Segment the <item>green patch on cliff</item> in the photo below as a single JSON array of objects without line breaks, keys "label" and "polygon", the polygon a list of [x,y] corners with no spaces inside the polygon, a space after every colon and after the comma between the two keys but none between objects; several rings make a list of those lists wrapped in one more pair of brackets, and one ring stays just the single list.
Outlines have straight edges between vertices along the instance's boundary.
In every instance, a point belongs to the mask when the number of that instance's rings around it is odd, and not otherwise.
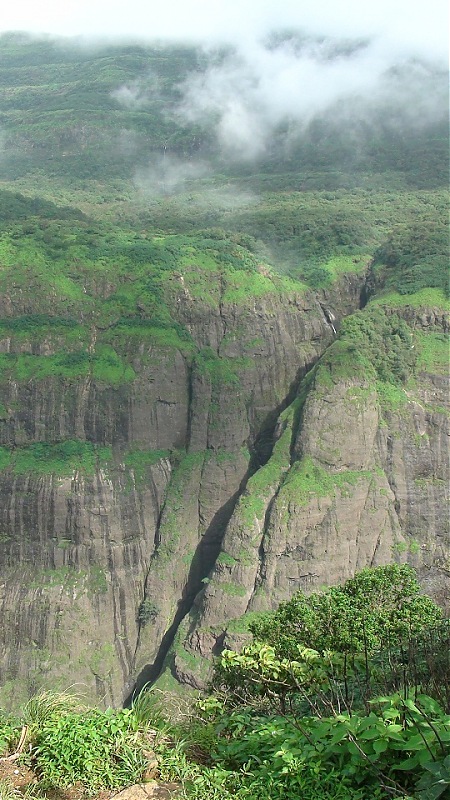
[{"label": "green patch on cliff", "polygon": [[[189,648],[189,645],[185,646],[186,640],[189,634],[189,624],[192,620],[187,615],[181,622],[178,628],[166,662],[166,669],[163,674],[170,675],[168,668],[169,664],[175,656],[188,668],[197,674],[206,678],[210,669],[210,661],[206,659],[199,653],[195,652]],[[173,687],[178,693],[180,689],[180,683]],[[161,682],[159,678],[156,686],[161,687]],[[186,689],[185,685],[182,690]]]},{"label": "green patch on cliff", "polygon": [[92,369],[92,376],[95,380],[112,385],[116,385],[126,383],[133,381],[136,376],[133,368],[120,357],[113,348],[107,345],[102,345],[97,348],[93,358]]},{"label": "green patch on cliff", "polygon": [[255,519],[262,520],[266,511],[268,503],[277,490],[290,466],[290,452],[293,430],[302,401],[301,398],[297,398],[280,416],[280,421],[283,426],[283,431],[275,444],[271,455],[267,463],[255,472],[248,481],[245,492],[240,498],[238,506],[238,513],[243,523],[250,528],[254,525]]},{"label": "green patch on cliff", "polygon": [[226,624],[226,630],[230,633],[242,634],[251,633],[250,628],[251,624],[257,621],[264,616],[265,612],[248,612],[241,616],[230,620]]},{"label": "green patch on cliff", "polygon": [[364,386],[358,385],[351,385],[346,391],[345,396],[347,401],[361,414],[366,408],[368,403],[372,400],[374,393],[374,387],[371,385]]},{"label": "green patch on cliff", "polygon": [[99,345],[93,354],[87,350],[77,350],[70,352],[63,351],[52,355],[34,355],[26,353],[14,354],[9,353],[0,355],[0,372],[8,379],[19,382],[39,381],[52,377],[67,379],[81,378],[89,376],[96,381],[110,385],[119,385],[133,381],[136,376],[132,367],[109,345]]},{"label": "green patch on cliff", "polygon": [[309,456],[305,456],[299,461],[294,463],[286,477],[280,492],[284,500],[299,506],[306,506],[314,497],[333,497],[338,490],[342,496],[347,496],[360,480],[370,479],[373,474],[369,471],[354,471],[348,470],[337,473],[328,472]]},{"label": "green patch on cliff", "polygon": [[88,569],[78,569],[73,566],[64,566],[46,569],[38,568],[34,571],[33,576],[27,583],[28,587],[39,589],[43,592],[50,591],[56,588],[60,588],[67,594],[72,594],[73,591],[93,597],[106,594],[108,590],[108,583],[105,570],[98,566],[93,565]]},{"label": "green patch on cliff", "polygon": [[218,356],[211,348],[205,347],[196,356],[195,363],[197,368],[201,374],[207,376],[214,387],[229,386],[233,386],[237,387],[240,383],[239,372],[252,366],[252,359],[248,357],[234,358],[230,358]]},{"label": "green patch on cliff", "polygon": [[228,566],[234,566],[237,562],[237,560],[232,556],[224,551],[222,551],[216,560],[216,563]]},{"label": "green patch on cliff", "polygon": [[198,480],[193,481],[194,474],[203,468],[206,456],[205,450],[183,455],[178,454],[179,460],[174,465],[170,482],[167,488],[160,529],[160,543],[157,550],[157,557],[160,564],[166,564],[173,556],[177,549],[178,544],[183,534],[183,529],[185,525],[186,509],[193,498],[192,490],[198,492]]},{"label": "green patch on cliff", "polygon": [[239,305],[252,303],[254,298],[262,297],[262,296],[275,293],[279,294],[296,293],[307,288],[306,285],[302,284],[287,277],[282,277],[272,273],[266,268],[256,272],[235,271],[228,274],[222,301],[226,303]]},{"label": "green patch on cliff", "polygon": [[450,302],[442,289],[436,288],[424,288],[412,294],[403,294],[393,291],[384,291],[379,294],[370,300],[369,308],[379,306],[386,306],[395,309],[404,309],[408,307],[417,308],[425,308],[440,309],[444,311],[450,311]]},{"label": "green patch on cliff", "polygon": [[415,336],[415,344],[417,348],[417,359],[416,372],[424,371],[434,374],[441,374],[448,375],[450,357],[449,344],[449,336],[443,333],[427,332],[416,331]]},{"label": "green patch on cliff", "polygon": [[413,333],[407,323],[396,314],[390,313],[379,307],[369,308],[348,317],[343,321],[339,337],[328,349],[320,361],[316,371],[316,386],[327,392],[338,382],[348,380],[361,379],[372,382],[378,380],[388,384],[400,385],[406,381],[414,369],[417,356],[413,347]]},{"label": "green patch on cliff", "polygon": [[343,275],[364,273],[370,260],[370,255],[366,253],[352,255],[338,254],[324,260],[316,256],[299,268],[295,268],[291,271],[308,285],[316,289],[329,286]]},{"label": "green patch on cliff", "polygon": [[140,341],[156,345],[161,348],[177,349],[185,355],[189,355],[196,351],[196,347],[187,330],[175,323],[140,318],[136,316],[120,318],[106,335],[114,344],[121,345],[132,337],[135,341],[134,346]]},{"label": "green patch on cliff", "polygon": [[132,469],[137,473],[144,470],[148,467],[156,464],[163,459],[166,459],[170,457],[170,450],[151,450],[133,449],[126,453],[124,460],[124,464]]},{"label": "green patch on cliff", "polygon": [[333,279],[337,279],[340,275],[352,273],[357,274],[362,274],[366,271],[369,258],[369,254],[364,254],[362,255],[338,255],[333,257],[323,264],[323,267],[329,271]]},{"label": "green patch on cliff", "polygon": [[409,398],[405,390],[400,386],[388,382],[376,381],[375,384],[377,392],[377,398],[381,412],[386,411],[398,411],[405,408],[409,400]]},{"label": "green patch on cliff", "polygon": [[229,582],[215,582],[215,586],[217,590],[221,591],[230,596],[240,597],[244,597],[248,591],[246,587],[242,586],[242,585]]},{"label": "green patch on cliff", "polygon": [[78,470],[87,475],[93,475],[96,469],[100,467],[105,468],[112,458],[111,448],[107,447],[96,446],[91,443],[77,440],[68,440],[57,443],[37,442],[25,447],[10,449],[0,447],[0,469],[10,468],[16,475],[23,475],[29,473],[44,475],[54,475],[58,477],[68,477]]},{"label": "green patch on cliff", "polygon": [[66,333],[80,327],[77,320],[70,318],[52,316],[49,314],[32,313],[32,314],[21,315],[12,317],[7,317],[0,319],[0,334],[4,332],[9,334],[38,337],[42,333],[46,334],[56,332],[61,332]]},{"label": "green patch on cliff", "polygon": [[123,462],[125,466],[133,472],[135,485],[143,487],[149,475],[149,469],[157,464],[164,459],[170,458],[171,453],[167,450],[153,450],[131,449],[124,457]]}]

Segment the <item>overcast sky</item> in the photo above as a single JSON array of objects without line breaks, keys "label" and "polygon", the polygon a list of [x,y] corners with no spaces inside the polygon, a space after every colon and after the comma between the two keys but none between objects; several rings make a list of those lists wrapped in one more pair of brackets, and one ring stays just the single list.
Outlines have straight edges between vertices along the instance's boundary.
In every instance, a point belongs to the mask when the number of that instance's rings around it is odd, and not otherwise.
[{"label": "overcast sky", "polygon": [[329,33],[339,36],[374,35],[384,42],[386,47],[402,53],[413,51],[432,57],[445,58],[448,46],[448,0],[321,0],[162,0],[158,3],[147,0],[40,0],[11,0],[4,4],[0,16],[0,31],[16,30],[72,36],[162,38],[216,41],[223,39],[235,40],[256,38],[270,29],[289,26],[302,28],[312,32]]}]

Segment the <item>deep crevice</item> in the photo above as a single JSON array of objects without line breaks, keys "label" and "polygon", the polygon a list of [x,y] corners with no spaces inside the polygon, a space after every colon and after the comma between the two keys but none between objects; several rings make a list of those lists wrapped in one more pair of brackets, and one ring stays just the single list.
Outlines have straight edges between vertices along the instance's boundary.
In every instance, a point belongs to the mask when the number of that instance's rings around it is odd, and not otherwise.
[{"label": "deep crevice", "polygon": [[135,680],[133,688],[126,698],[124,705],[129,706],[136,695],[145,687],[153,684],[160,675],[180,624],[192,609],[196,598],[204,587],[203,582],[212,569],[220,552],[224,534],[238,500],[245,488],[250,477],[270,459],[275,442],[275,430],[279,416],[295,399],[303,379],[318,359],[315,359],[299,369],[284,399],[266,416],[254,441],[248,469],[238,489],[233,495],[216,513],[198,545],[192,560],[187,580],[172,623],[163,636],[153,663],[145,665]]},{"label": "deep crevice", "polygon": [[298,393],[301,383],[306,375],[313,367],[321,356],[309,362],[298,370],[285,398],[266,416],[261,425],[258,433],[255,437],[250,451],[249,476],[250,477],[268,462],[272,454],[274,445],[276,441],[275,433],[280,414],[293,403]]},{"label": "deep crevice", "polygon": [[181,598],[178,602],[178,607],[172,622],[163,637],[159,646],[157,654],[152,664],[145,665],[137,677],[132,690],[124,702],[125,706],[129,706],[133,699],[146,685],[154,683],[162,671],[165,661],[180,624],[193,607],[195,599],[203,587],[203,580],[213,568],[219,554],[224,534],[237,502],[244,488],[249,476],[247,472],[239,488],[227,502],[217,511],[199,543],[193,557],[183,593]]}]

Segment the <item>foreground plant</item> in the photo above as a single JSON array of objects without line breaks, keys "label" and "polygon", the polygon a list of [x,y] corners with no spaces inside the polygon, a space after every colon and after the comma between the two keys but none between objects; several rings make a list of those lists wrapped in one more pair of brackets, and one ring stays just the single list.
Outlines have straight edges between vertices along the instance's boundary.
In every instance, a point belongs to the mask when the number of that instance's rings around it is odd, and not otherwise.
[{"label": "foreground plant", "polygon": [[30,727],[30,739],[31,751],[28,757],[31,765],[41,780],[48,786],[65,787],[80,783],[92,790],[103,788],[117,788],[129,785],[140,779],[146,767],[149,742],[146,724],[142,710],[140,715],[129,709],[101,711],[87,708],[74,696],[69,693],[59,693],[45,692],[31,699],[24,708],[24,718]]},{"label": "foreground plant", "polygon": [[228,768],[251,771],[268,786],[276,782],[270,797],[307,796],[299,781],[315,781],[310,774],[312,768],[348,781],[348,797],[361,788],[372,796],[401,796],[416,789],[421,800],[434,800],[449,788],[446,782],[447,756],[450,750],[450,718],[447,711],[449,673],[447,641],[450,628],[440,609],[428,598],[421,596],[414,572],[407,566],[392,565],[372,570],[366,569],[343,585],[306,597],[300,592],[271,615],[265,615],[250,626],[256,639],[239,653],[225,650],[216,664],[213,682],[214,696],[202,704],[207,720],[215,719],[219,736],[216,752],[219,764]]}]

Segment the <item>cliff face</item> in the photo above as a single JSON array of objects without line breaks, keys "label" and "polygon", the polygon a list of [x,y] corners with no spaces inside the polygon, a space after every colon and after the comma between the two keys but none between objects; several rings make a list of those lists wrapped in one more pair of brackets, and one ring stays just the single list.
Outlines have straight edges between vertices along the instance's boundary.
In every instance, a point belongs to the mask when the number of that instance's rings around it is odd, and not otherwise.
[{"label": "cliff face", "polygon": [[[221,56],[192,48],[134,45],[89,49],[9,34],[2,39],[0,194],[0,707],[17,706],[38,688],[65,688],[75,683],[93,701],[118,704],[134,689],[162,672],[198,687],[206,680],[212,654],[246,634],[242,614],[271,608],[295,591],[343,580],[361,566],[406,559],[418,568],[424,587],[446,604],[450,548],[446,515],[448,467],[447,321],[443,313],[447,259],[447,108],[417,129],[392,118],[392,108],[372,109],[366,135],[361,124],[355,149],[354,132],[327,113],[304,126],[281,125],[261,158],[247,164],[218,151],[209,112],[205,124],[183,122],[178,112],[183,83],[215,69]],[[445,74],[429,72],[433,94]],[[283,276],[261,262],[276,261]]]},{"label": "cliff face", "polygon": [[[0,478],[0,616],[0,681],[3,704],[15,703],[41,685],[66,686],[79,682],[87,693],[109,703],[120,703],[139,675],[153,674],[149,666],[164,653],[165,633],[184,616],[219,554],[223,535],[248,475],[269,457],[279,414],[292,403],[302,377],[333,340],[340,319],[358,307],[362,279],[350,276],[332,295],[280,291],[267,276],[266,289],[259,297],[224,298],[223,276],[210,284],[219,293],[216,304],[192,296],[182,276],[174,276],[166,292],[175,319],[190,335],[190,351],[133,336],[124,341],[119,355],[110,353],[111,369],[119,358],[121,381],[96,372],[96,354],[105,351],[104,331],[91,324],[88,372],[78,377],[54,368],[64,342],[59,332],[22,336],[9,333],[1,339],[2,367],[0,432],[2,463]],[[33,311],[32,300],[18,306],[13,296],[3,297],[5,319]]]},{"label": "cliff face", "polygon": [[[120,703],[134,687],[156,677],[165,660],[180,681],[202,686],[212,654],[225,644],[239,644],[241,615],[274,607],[299,587],[307,591],[345,579],[361,567],[405,558],[418,568],[425,587],[445,602],[450,550],[445,510],[448,481],[448,434],[445,333],[447,322],[441,311],[410,307],[357,311],[365,276],[347,275],[332,289],[315,293],[295,291],[266,274],[260,293],[235,291],[232,276],[220,271],[211,275],[207,292],[196,292],[196,268],[171,275],[164,296],[178,331],[185,331],[180,341],[159,341],[137,332],[112,342],[109,329],[89,322],[87,371],[79,350],[58,328],[17,335],[9,330],[1,339],[0,605],[0,681],[3,704],[13,705],[39,687],[78,684],[99,702]],[[3,295],[4,329],[18,315],[34,322],[32,297],[12,293]],[[397,386],[391,370],[410,369],[408,382]],[[383,356],[383,335],[389,346]],[[61,361],[64,344],[70,349]]]},{"label": "cliff face", "polygon": [[[405,559],[417,569],[424,588],[444,604],[449,605],[450,541],[447,515],[449,476],[448,352],[445,334],[449,321],[437,310],[404,306],[395,310],[368,308],[352,319],[339,342],[332,345],[319,364],[300,385],[296,399],[277,419],[274,449],[268,463],[250,479],[227,526],[219,556],[202,593],[198,596],[188,623],[184,622],[184,644],[180,640],[173,654],[173,670],[178,679],[200,688],[206,675],[204,661],[223,646],[239,646],[245,639],[245,614],[274,608],[299,588],[307,592],[347,579],[364,566],[372,566]],[[404,386],[388,381],[387,361],[394,370],[409,360],[413,374]],[[373,338],[373,331],[385,325],[392,329],[384,355],[382,342]],[[404,343],[396,349],[394,336]]]}]

